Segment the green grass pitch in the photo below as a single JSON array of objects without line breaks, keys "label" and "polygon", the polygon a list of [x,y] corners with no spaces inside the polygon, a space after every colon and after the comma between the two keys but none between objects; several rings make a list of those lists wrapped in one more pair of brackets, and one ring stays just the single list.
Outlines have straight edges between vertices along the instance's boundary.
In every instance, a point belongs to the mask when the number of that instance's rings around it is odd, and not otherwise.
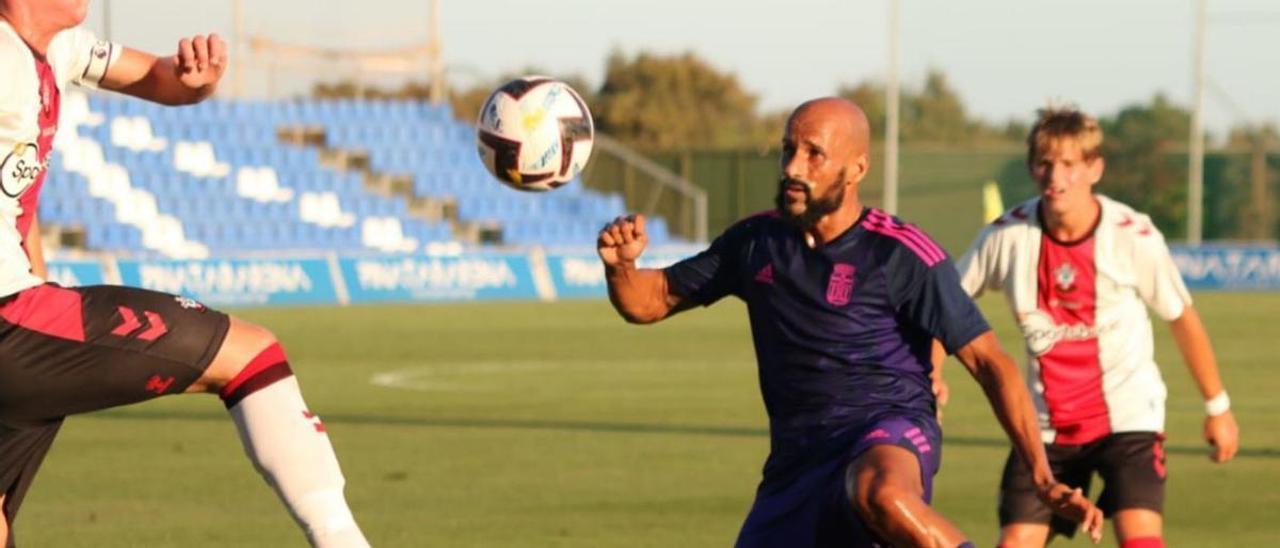
[{"label": "green grass pitch", "polygon": [[[625,325],[602,300],[577,302],[464,304],[241,311],[244,317],[269,326],[283,339],[311,407],[323,417],[344,463],[350,501],[374,546],[730,546],[748,508],[768,444],[743,305],[728,301],[648,328]],[[95,546],[274,547],[303,545],[302,536],[243,455],[232,424],[214,397],[186,396],[69,419],[23,507],[16,531],[25,546]],[[1280,472],[1280,371],[1275,360],[1280,338],[1280,294],[1197,294],[1197,301],[1213,337],[1244,436],[1238,460],[1224,466],[1210,464],[1200,436],[1202,406],[1167,331],[1158,325],[1158,358],[1170,386],[1167,536],[1172,546],[1258,546],[1279,544]],[[949,373],[954,395],[945,418],[944,463],[936,484],[936,505],[983,546],[994,544],[996,482],[1007,447],[976,386],[953,361]],[[1021,348],[1000,296],[981,301],[1006,346],[1021,361]]]}]

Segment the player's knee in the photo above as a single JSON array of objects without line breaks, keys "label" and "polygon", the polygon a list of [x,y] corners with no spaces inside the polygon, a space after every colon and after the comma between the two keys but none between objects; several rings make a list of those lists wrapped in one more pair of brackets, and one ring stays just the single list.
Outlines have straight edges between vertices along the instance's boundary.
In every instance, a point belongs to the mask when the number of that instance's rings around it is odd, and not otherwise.
[{"label": "player's knee", "polygon": [[1000,537],[997,544],[997,548],[1042,548],[1047,544],[1048,538],[1048,534],[1047,527],[1030,527],[1006,526],[1001,530]]},{"label": "player's knee", "polygon": [[276,336],[266,328],[247,322],[232,318],[226,337],[216,356],[200,380],[203,389],[207,391],[220,391],[235,379],[265,361],[284,361],[283,351]]},{"label": "player's knee", "polygon": [[898,510],[903,508],[906,498],[913,495],[890,484],[874,481],[862,482],[855,494],[854,508],[867,523],[895,523],[901,516]]}]

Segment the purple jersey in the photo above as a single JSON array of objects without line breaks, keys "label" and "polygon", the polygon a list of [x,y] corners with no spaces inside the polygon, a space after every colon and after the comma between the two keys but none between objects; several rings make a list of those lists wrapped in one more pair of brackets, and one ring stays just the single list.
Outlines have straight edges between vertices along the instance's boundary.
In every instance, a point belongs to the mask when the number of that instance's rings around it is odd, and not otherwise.
[{"label": "purple jersey", "polygon": [[671,292],[695,304],[708,305],[732,293],[747,302],[758,364],[761,392],[770,419],[771,454],[765,466],[763,487],[792,478],[808,465],[825,461],[849,449],[865,426],[887,416],[917,418],[933,427],[935,404],[929,379],[931,339],[938,338],[951,353],[991,328],[959,284],[957,272],[944,251],[920,230],[876,209],[866,208],[853,227],[825,246],[809,249],[799,228],[770,212],[750,217],[727,229],[708,249],[665,270]]}]

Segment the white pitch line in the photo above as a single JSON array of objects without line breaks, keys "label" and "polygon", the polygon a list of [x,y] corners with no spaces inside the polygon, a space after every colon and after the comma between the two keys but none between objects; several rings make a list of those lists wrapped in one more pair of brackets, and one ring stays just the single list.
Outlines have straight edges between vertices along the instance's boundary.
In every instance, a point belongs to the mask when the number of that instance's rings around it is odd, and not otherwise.
[{"label": "white pitch line", "polygon": [[521,374],[549,372],[553,370],[607,368],[615,371],[626,368],[633,368],[653,374],[674,370],[682,371],[720,369],[737,373],[745,364],[738,362],[722,362],[703,360],[644,359],[640,360],[609,360],[605,363],[586,360],[567,359],[562,361],[528,360],[510,360],[454,361],[436,362],[375,373],[369,379],[369,384],[386,388],[424,392],[491,392],[511,390]]},{"label": "white pitch line", "polygon": [[472,391],[477,392],[496,391],[507,387],[486,386],[485,378],[491,378],[495,375],[517,372],[544,371],[563,367],[562,364],[534,361],[508,361],[502,362],[482,361],[480,362],[444,362],[398,369],[374,374],[369,381],[372,385],[389,388],[428,392],[457,392]]}]

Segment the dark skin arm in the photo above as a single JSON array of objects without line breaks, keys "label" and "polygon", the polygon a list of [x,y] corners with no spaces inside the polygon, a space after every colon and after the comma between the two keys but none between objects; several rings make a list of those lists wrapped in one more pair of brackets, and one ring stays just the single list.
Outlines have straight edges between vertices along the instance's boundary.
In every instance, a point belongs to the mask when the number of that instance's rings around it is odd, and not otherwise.
[{"label": "dark skin arm", "polygon": [[1096,544],[1101,541],[1103,518],[1101,511],[1088,501],[1080,489],[1058,483],[1051,472],[1040,435],[1037,414],[1028,391],[1015,363],[1001,348],[993,332],[987,331],[956,351],[955,355],[965,366],[982,388],[997,418],[1012,442],[1015,450],[1031,469],[1039,497],[1056,513],[1080,523],[1081,529],[1087,532]]},{"label": "dark skin arm", "polygon": [[658,322],[689,307],[679,297],[670,293],[665,275],[661,270],[637,268],[636,262],[646,247],[648,240],[645,230],[645,219],[643,215],[617,217],[600,232],[597,243],[599,255],[603,261],[610,300],[617,312],[629,323],[646,324]]}]

